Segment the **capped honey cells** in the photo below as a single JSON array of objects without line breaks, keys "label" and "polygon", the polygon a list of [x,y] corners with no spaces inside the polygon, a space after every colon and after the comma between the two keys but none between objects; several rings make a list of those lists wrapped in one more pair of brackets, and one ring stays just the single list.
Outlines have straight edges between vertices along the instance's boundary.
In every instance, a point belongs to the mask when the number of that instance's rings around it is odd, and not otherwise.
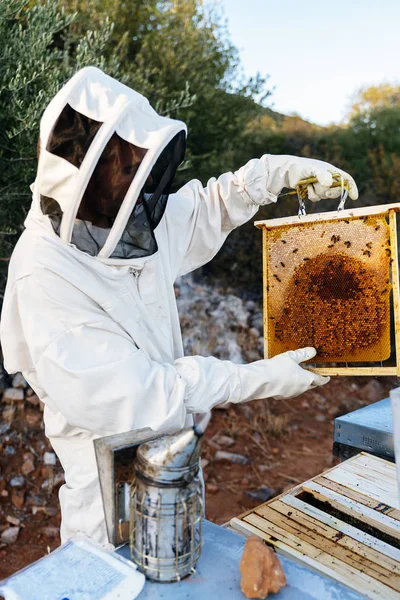
[{"label": "capped honey cells", "polygon": [[391,354],[390,328],[391,256],[389,225],[385,215],[375,215],[368,217],[358,217],[278,226],[269,230],[266,237],[266,331],[269,357],[288,350],[309,346],[316,347],[317,355],[313,362],[322,363],[367,363],[387,360]]},{"label": "capped honey cells", "polygon": [[[386,285],[381,289],[373,272],[367,270],[361,260],[339,253],[329,257],[323,253],[310,260],[307,265],[300,265],[296,269],[279,320],[275,322],[275,339],[289,345],[293,345],[298,348],[312,346],[316,348],[319,358],[326,360],[332,357],[350,356],[354,353],[375,346],[385,329],[388,316],[387,294],[391,286]],[[299,311],[299,301],[303,302]]]}]

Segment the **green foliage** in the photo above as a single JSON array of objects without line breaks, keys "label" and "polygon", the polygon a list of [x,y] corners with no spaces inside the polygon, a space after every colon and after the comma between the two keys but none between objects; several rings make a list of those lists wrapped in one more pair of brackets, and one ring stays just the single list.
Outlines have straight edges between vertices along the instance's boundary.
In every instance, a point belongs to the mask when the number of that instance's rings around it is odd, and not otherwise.
[{"label": "green foliage", "polygon": [[4,258],[9,255],[18,234],[22,229],[23,221],[30,204],[29,184],[34,180],[36,165],[36,151],[40,116],[44,108],[60,87],[75,71],[85,65],[92,64],[105,68],[110,72],[117,71],[118,64],[111,52],[107,61],[104,56],[112,31],[112,26],[106,22],[101,32],[89,31],[77,42],[71,32],[76,15],[67,15],[56,0],[51,0],[30,6],[28,2],[21,0],[16,1],[0,0],[0,190],[1,194],[0,213],[0,256]]},{"label": "green foliage", "polygon": [[[187,160],[178,175],[176,186],[193,177],[205,182],[208,178],[239,167],[250,159],[265,154],[291,154],[327,160],[353,174],[361,191],[360,205],[397,201],[400,190],[398,175],[400,164],[400,86],[386,84],[360,90],[344,125],[320,128],[299,118],[280,115],[262,105],[269,95],[264,78],[246,79],[242,73],[237,51],[231,43],[221,11],[197,0],[0,0],[0,246],[0,258],[9,256],[30,203],[29,184],[33,181],[36,167],[36,145],[40,115],[50,99],[71,75],[84,65],[96,65],[145,95],[159,112],[186,121],[189,131]],[[232,282],[250,296],[261,292],[261,236],[250,223],[231,234],[221,253],[203,273]],[[285,197],[276,204],[260,209],[257,219],[296,214],[296,201]],[[335,203],[325,203],[323,210],[334,209]],[[321,208],[310,204],[309,211]]]},{"label": "green foliage", "polygon": [[349,116],[350,119],[360,117],[368,120],[370,114],[378,109],[385,108],[395,108],[400,106],[400,86],[388,83],[384,83],[379,85],[361,88],[357,94],[351,109]]},{"label": "green foliage", "polygon": [[[186,167],[178,175],[177,184],[192,177],[199,178],[203,181],[232,167],[232,161],[249,117],[255,112],[254,97],[264,99],[270,94],[265,89],[265,80],[258,76],[252,79],[244,78],[240,68],[238,54],[231,42],[221,13],[214,7],[206,8],[200,0],[88,0],[79,4],[79,20],[75,22],[76,34],[82,33],[90,23],[100,28],[108,15],[114,24],[113,47],[118,56],[121,65],[120,74],[124,75],[128,84],[148,98],[158,112],[186,121],[189,129],[188,147]],[[62,4],[71,10],[77,8],[76,0],[62,0]]]},{"label": "green foliage", "polygon": [[[250,158],[266,153],[275,154],[289,154],[316,158],[327,161],[351,173],[358,184],[361,198],[353,206],[362,206],[398,202],[400,197],[400,86],[381,85],[361,91],[352,108],[347,124],[335,127],[319,127],[301,120],[297,117],[287,117],[262,108],[258,115],[248,123],[242,146],[235,158],[241,164]],[[250,296],[261,294],[261,234],[249,223],[232,233],[224,247],[214,261],[202,271],[205,275],[232,282],[244,293]],[[277,204],[261,208],[256,219],[280,217],[297,214],[296,201],[288,197],[282,197]],[[308,212],[335,210],[337,201],[324,201],[323,207],[308,202],[307,208]]]}]

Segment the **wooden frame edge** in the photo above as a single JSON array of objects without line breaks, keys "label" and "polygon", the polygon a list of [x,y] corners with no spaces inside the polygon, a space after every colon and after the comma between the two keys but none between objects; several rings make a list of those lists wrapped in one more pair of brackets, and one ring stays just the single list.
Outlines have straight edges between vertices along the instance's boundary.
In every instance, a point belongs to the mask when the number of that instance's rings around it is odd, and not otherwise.
[{"label": "wooden frame edge", "polygon": [[[396,366],[380,367],[313,367],[308,369],[317,374],[328,376],[400,376],[400,310],[399,293],[400,295],[397,244],[397,224],[396,213],[400,211],[400,203],[361,209],[327,213],[318,213],[322,220],[328,219],[327,215],[337,219],[342,219],[348,212],[348,216],[365,216],[369,214],[388,214],[389,220],[390,235],[393,260],[391,264],[393,307],[395,326]],[[268,278],[268,263],[266,255],[268,231],[267,225],[271,227],[285,224],[302,223],[315,221],[316,215],[308,215],[304,217],[291,217],[287,219],[276,219],[268,221],[256,221],[254,225],[262,230],[263,294],[264,351],[264,358],[269,359],[269,329],[267,292]]]},{"label": "wooden frame edge", "polygon": [[266,227],[271,228],[279,227],[287,225],[301,225],[307,223],[311,223],[323,221],[340,220],[346,218],[379,215],[383,215],[395,212],[400,212],[400,203],[392,203],[394,204],[382,205],[378,205],[371,207],[366,207],[342,210],[343,211],[332,211],[324,213],[315,213],[302,216],[292,216],[259,221],[254,222],[255,227],[260,228]]},{"label": "wooden frame edge", "polygon": [[266,255],[267,247],[267,241],[268,233],[265,227],[262,230],[262,248],[263,278],[262,282],[263,288],[263,305],[264,343],[264,358],[269,358],[269,334],[268,311],[268,296],[267,292],[268,280],[268,263]]},{"label": "wooden frame edge", "polygon": [[398,367],[394,366],[388,367],[340,367],[336,368],[334,367],[308,368],[309,371],[322,375],[329,376],[394,376],[399,374]]},{"label": "wooden frame edge", "polygon": [[389,220],[392,260],[391,266],[392,282],[393,310],[394,316],[396,359],[396,375],[400,377],[400,325],[399,302],[399,282],[398,263],[397,240],[397,225],[396,212],[393,210],[389,212]]}]

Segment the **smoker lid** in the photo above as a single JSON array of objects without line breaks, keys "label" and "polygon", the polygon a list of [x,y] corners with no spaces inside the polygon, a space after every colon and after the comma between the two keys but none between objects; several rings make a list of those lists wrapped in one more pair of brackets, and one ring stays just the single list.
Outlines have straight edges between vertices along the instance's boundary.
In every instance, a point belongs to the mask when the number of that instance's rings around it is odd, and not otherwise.
[{"label": "smoker lid", "polygon": [[200,453],[200,441],[193,428],[188,428],[171,435],[166,435],[145,443],[140,446],[138,450],[137,457],[146,463],[154,467],[158,467],[163,470],[166,469],[179,469],[193,466],[198,464]]}]

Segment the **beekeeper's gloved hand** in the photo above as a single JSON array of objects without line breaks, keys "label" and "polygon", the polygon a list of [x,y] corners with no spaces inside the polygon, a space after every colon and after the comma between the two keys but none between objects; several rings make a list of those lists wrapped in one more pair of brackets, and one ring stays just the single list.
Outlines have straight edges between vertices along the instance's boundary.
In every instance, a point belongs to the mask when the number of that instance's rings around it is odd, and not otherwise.
[{"label": "beekeeper's gloved hand", "polygon": [[268,177],[266,185],[268,192],[276,199],[284,188],[295,189],[299,181],[311,177],[316,177],[318,182],[308,186],[307,190],[309,199],[314,202],[323,199],[338,198],[341,193],[341,186],[333,188],[329,187],[333,184],[332,174],[337,173],[342,175],[344,179],[348,181],[349,187],[349,197],[353,200],[358,199],[358,190],[354,180],[349,174],[341,170],[326,162],[313,159],[304,158],[287,155],[264,155],[261,160],[265,159],[268,169]]},{"label": "beekeeper's gloved hand", "polygon": [[272,397],[277,399],[294,397],[318,386],[325,385],[331,378],[322,376],[302,368],[299,364],[314,357],[317,351],[313,348],[303,348],[295,351],[290,351],[278,355],[270,359],[262,360],[245,365],[235,365],[239,373],[241,388],[240,397],[236,402],[240,403],[252,400]]}]

